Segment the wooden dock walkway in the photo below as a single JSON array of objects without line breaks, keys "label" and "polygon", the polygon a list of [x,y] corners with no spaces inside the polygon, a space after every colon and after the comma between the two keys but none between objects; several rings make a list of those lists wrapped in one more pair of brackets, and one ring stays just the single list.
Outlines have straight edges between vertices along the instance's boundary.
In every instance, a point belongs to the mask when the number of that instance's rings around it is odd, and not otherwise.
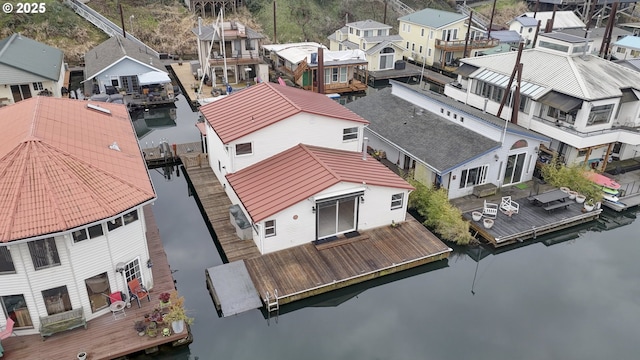
[{"label": "wooden dock walkway", "polygon": [[[526,198],[516,200],[519,204],[519,212],[510,217],[499,211],[497,217],[494,221],[494,225],[489,229],[484,228],[482,220],[477,222],[473,220],[471,215],[472,211],[463,213],[464,218],[469,221],[471,230],[494,247],[498,247],[524,241],[530,239],[535,239],[540,235],[560,230],[597,219],[602,211],[602,208],[588,212],[582,213],[582,204],[578,204],[571,200],[565,200],[572,203],[569,207],[565,209],[561,208],[550,211],[543,210],[543,207],[531,204]],[[483,209],[475,209],[480,211]]]},{"label": "wooden dock walkway", "polygon": [[173,165],[181,163],[183,157],[191,161],[204,161],[203,156],[202,146],[201,142],[194,142],[190,143],[175,144],[175,150],[172,144],[165,143],[166,145],[159,144],[151,148],[142,149],[145,160],[147,164],[148,168],[160,167],[169,165]]},{"label": "wooden dock walkway", "polygon": [[[255,287],[264,302],[267,293],[278,294],[277,302],[281,305],[382,276],[447,258],[452,250],[410,215],[401,226],[394,228],[388,226],[362,231],[360,236],[353,238],[342,237],[332,242],[316,245],[310,243],[263,255],[252,240],[242,240],[236,235],[234,227],[230,223],[228,210],[231,203],[224,190],[208,165],[200,167],[187,167],[185,171],[188,180],[195,190],[199,202],[208,220],[215,232],[221,249],[223,261],[244,261]],[[215,292],[211,288],[212,296]]]},{"label": "wooden dock walkway", "polygon": [[43,360],[76,359],[76,354],[81,351],[87,351],[87,359],[96,360],[118,358],[166,344],[185,345],[191,342],[191,334],[186,330],[178,334],[173,334],[167,337],[160,335],[156,337],[139,336],[133,327],[134,320],[144,320],[144,315],[152,310],[159,302],[158,297],[159,293],[174,291],[174,283],[170,268],[151,206],[147,204],[144,208],[144,218],[147,228],[147,242],[153,266],[152,270],[154,282],[154,287],[150,291],[151,301],[141,300],[141,308],[134,302],[131,307],[125,310],[126,317],[115,320],[110,312],[88,322],[87,329],[80,328],[56,334],[43,341],[40,335],[16,336],[3,340],[4,358],[14,360],[29,360],[38,359]]},{"label": "wooden dock walkway", "polygon": [[[191,69],[190,63],[188,61],[181,64],[177,63],[173,63],[169,66],[171,70],[175,75],[182,91],[185,96],[190,103],[192,107],[196,108],[199,106],[198,99],[199,98],[197,92],[201,82],[195,78]],[[203,84],[201,91],[201,97],[211,97],[211,94],[213,87]],[[225,85],[219,84],[218,88]]]}]

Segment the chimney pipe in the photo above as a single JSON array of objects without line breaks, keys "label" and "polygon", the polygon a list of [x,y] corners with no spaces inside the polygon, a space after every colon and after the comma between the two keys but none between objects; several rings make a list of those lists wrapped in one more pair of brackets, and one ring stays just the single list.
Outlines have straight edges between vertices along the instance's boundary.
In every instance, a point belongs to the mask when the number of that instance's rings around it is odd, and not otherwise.
[{"label": "chimney pipe", "polygon": [[198,17],[198,35],[201,35],[202,33],[202,18],[200,17]]},{"label": "chimney pipe", "polygon": [[582,59],[585,60],[587,59],[587,53],[590,36],[591,31],[589,30],[586,31],[586,32],[584,48],[582,56]]},{"label": "chimney pipe", "polygon": [[363,147],[362,156],[362,160],[367,160],[367,155],[366,157],[368,144],[368,139],[369,138],[365,137],[363,139]]}]

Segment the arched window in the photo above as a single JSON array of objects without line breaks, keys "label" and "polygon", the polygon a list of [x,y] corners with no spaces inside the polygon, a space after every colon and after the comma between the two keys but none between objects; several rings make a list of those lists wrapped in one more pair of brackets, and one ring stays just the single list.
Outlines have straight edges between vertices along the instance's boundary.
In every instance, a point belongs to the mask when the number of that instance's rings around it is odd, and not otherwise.
[{"label": "arched window", "polygon": [[517,141],[512,145],[511,150],[522,148],[524,148],[528,146],[528,144],[526,140],[525,140],[522,139]]},{"label": "arched window", "polygon": [[381,50],[379,58],[379,70],[381,70],[390,69],[394,67],[394,56],[395,50],[390,47],[386,47]]}]

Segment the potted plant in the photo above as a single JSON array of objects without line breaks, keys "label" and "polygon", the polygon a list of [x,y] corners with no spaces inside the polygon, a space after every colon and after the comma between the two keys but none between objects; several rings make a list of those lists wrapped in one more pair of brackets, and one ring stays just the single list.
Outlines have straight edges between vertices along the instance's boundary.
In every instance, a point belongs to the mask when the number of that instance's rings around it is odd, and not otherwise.
[{"label": "potted plant", "polygon": [[577,197],[578,193],[575,191],[570,191],[568,192],[569,196],[569,199],[573,200],[574,199]]},{"label": "potted plant", "polygon": [[584,205],[584,209],[587,211],[593,211],[595,207],[595,204],[593,199],[588,199],[590,200],[585,201]]},{"label": "potted plant", "polygon": [[171,294],[171,305],[169,306],[169,310],[167,314],[166,313],[164,319],[167,323],[171,323],[172,327],[174,333],[180,333],[184,331],[184,323],[191,324],[194,319],[188,316],[184,307],[184,298],[178,295],[177,291],[173,291]]},{"label": "potted plant", "polygon": [[494,224],[494,220],[487,218],[486,217],[483,221],[483,224],[486,229],[490,229]]},{"label": "potted plant", "polygon": [[147,327],[144,321],[140,320],[139,320],[134,323],[134,328],[138,333],[139,336],[144,336],[146,332],[145,331]]},{"label": "potted plant", "polygon": [[482,217],[482,213],[478,211],[473,211],[472,214],[472,219],[475,221],[480,221]]},{"label": "potted plant", "polygon": [[581,194],[578,194],[575,199],[577,201],[575,202],[580,204],[585,202],[586,198],[586,196]]},{"label": "potted plant", "polygon": [[77,359],[80,360],[85,360],[87,356],[87,353],[84,351],[82,351],[77,354]]},{"label": "potted plant", "polygon": [[157,335],[157,326],[155,322],[151,321],[148,325],[146,331],[148,336],[151,337],[156,337]]},{"label": "potted plant", "polygon": [[166,307],[170,305],[170,298],[171,294],[167,292],[162,292],[159,296],[160,303],[160,307],[161,309]]},{"label": "potted plant", "polygon": [[162,310],[159,308],[155,308],[152,312],[150,316],[150,321],[153,322],[160,324],[164,322]]}]

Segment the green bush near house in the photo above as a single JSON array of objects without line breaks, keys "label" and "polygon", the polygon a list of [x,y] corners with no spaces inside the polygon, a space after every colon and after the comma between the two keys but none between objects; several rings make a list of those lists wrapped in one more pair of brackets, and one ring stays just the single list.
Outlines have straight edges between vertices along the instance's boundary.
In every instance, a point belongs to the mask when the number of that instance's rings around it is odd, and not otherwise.
[{"label": "green bush near house", "polygon": [[592,199],[596,202],[602,200],[603,194],[601,190],[595,186],[593,182],[588,179],[584,176],[585,172],[592,171],[582,164],[576,164],[566,165],[559,163],[556,156],[554,156],[549,163],[542,166],[541,172],[545,181],[550,184],[556,187],[566,187],[583,195],[588,199]]},{"label": "green bush near house", "polygon": [[448,201],[448,195],[445,189],[435,189],[411,179],[407,179],[415,189],[409,196],[408,206],[416,211],[427,220],[422,223],[440,235],[443,240],[447,240],[459,245],[466,245],[475,240],[469,231],[469,223],[463,219],[461,212]]}]

